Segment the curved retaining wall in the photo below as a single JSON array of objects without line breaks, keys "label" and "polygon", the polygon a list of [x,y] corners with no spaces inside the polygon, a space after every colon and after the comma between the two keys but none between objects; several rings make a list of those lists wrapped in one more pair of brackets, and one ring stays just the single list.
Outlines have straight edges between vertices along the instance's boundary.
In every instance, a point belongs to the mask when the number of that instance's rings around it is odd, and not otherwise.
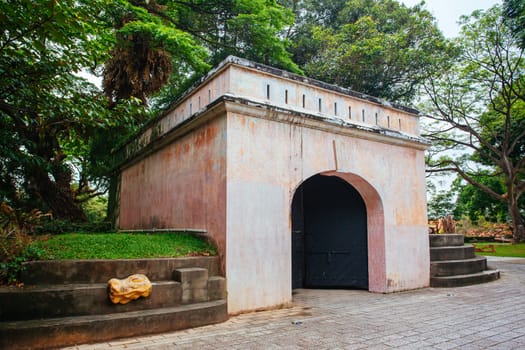
[{"label": "curved retaining wall", "polygon": [[147,275],[150,280],[173,280],[173,273],[176,269],[194,267],[207,269],[210,276],[214,276],[219,275],[219,256],[205,257],[162,258],[156,259],[126,259],[104,260],[60,260],[36,261],[25,263],[20,279],[22,283],[27,285],[50,284],[79,283],[105,283],[112,278],[124,278],[135,273],[139,273]]}]

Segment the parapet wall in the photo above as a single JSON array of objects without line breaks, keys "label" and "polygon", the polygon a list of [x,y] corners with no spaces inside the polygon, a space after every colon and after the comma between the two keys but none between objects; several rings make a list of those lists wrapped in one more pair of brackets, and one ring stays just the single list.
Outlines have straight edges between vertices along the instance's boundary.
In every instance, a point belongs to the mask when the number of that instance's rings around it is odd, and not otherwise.
[{"label": "parapet wall", "polygon": [[169,133],[196,118],[213,107],[216,102],[225,97],[246,99],[258,103],[286,109],[294,112],[336,120],[351,126],[362,126],[389,131],[391,136],[420,138],[418,110],[392,103],[354,91],[246,60],[230,56],[178,100],[168,112],[151,122],[136,139],[127,144],[120,157],[123,162],[128,161],[144,151],[154,142],[165,137]]}]

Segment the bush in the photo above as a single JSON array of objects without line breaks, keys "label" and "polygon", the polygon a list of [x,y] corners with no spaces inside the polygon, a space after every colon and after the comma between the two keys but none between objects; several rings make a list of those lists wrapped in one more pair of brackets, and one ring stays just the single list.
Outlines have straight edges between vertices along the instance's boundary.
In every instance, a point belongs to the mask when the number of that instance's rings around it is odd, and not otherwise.
[{"label": "bush", "polygon": [[505,223],[495,223],[487,221],[482,217],[479,217],[475,226],[470,219],[466,217],[462,217],[462,219],[458,223],[458,233],[464,234],[466,239],[470,238],[478,240],[492,242],[490,241],[501,240],[504,238],[512,237],[512,231],[509,225]]},{"label": "bush", "polygon": [[40,234],[59,234],[73,232],[89,233],[94,232],[111,232],[115,231],[111,222],[90,222],[82,223],[72,222],[64,220],[58,220],[54,219],[44,223],[38,227],[36,232]]},{"label": "bush", "polygon": [[82,204],[82,208],[87,218],[89,223],[98,223],[102,222],[106,219],[108,200],[107,196],[99,196],[97,197],[91,198]]},{"label": "bush", "polygon": [[44,251],[35,244],[35,240],[32,235],[40,224],[42,219],[51,217],[51,214],[45,214],[40,211],[35,209],[28,213],[18,210],[12,208],[3,202],[0,207],[0,284],[9,284],[16,283],[24,262],[30,260],[40,258]]},{"label": "bush", "polygon": [[38,247],[34,239],[27,234],[18,232],[10,233],[0,228],[0,284],[13,284],[17,282],[20,273],[23,269],[23,263],[31,260],[40,259],[44,254],[44,250]]}]

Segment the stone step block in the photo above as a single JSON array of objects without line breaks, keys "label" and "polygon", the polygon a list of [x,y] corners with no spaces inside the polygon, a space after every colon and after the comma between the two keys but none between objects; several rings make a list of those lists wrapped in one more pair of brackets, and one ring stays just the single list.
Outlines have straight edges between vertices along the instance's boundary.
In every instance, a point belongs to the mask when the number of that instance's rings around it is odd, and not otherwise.
[{"label": "stone step block", "polygon": [[430,276],[433,277],[460,275],[470,274],[482,272],[482,271],[487,269],[486,258],[484,257],[476,257],[469,259],[457,260],[435,261],[430,263]]},{"label": "stone step block", "polygon": [[434,247],[455,246],[460,246],[464,245],[464,235],[460,234],[430,234],[429,237],[429,241],[430,247]]},{"label": "stone step block", "polygon": [[158,281],[152,283],[152,294],[147,298],[140,298],[124,305],[111,303],[108,296],[108,289],[107,284],[82,284],[39,286],[32,286],[25,288],[0,288],[0,321],[13,320],[21,320],[75,316],[115,313],[175,306],[182,304],[182,292],[181,283],[174,281]]},{"label": "stone step block", "polygon": [[203,268],[182,268],[180,269],[176,269],[173,274],[173,279],[181,283],[182,291],[182,303],[184,304],[208,301],[208,270]]},{"label": "stone step block", "polygon": [[228,317],[227,310],[227,304],[225,300],[218,300],[209,302],[148,310],[134,311],[104,315],[95,315],[23,321],[0,322],[0,349],[18,350],[23,349],[42,349],[57,348],[91,342],[101,342],[126,337],[167,332],[226,321]]},{"label": "stone step block", "polygon": [[481,272],[473,274],[451,276],[433,277],[430,280],[430,286],[438,288],[441,287],[458,287],[489,282],[494,281],[500,278],[500,272],[497,270],[486,270]]},{"label": "stone step block", "polygon": [[458,260],[475,258],[475,251],[474,246],[470,245],[465,245],[461,246],[455,246],[433,247],[430,248],[430,261]]}]

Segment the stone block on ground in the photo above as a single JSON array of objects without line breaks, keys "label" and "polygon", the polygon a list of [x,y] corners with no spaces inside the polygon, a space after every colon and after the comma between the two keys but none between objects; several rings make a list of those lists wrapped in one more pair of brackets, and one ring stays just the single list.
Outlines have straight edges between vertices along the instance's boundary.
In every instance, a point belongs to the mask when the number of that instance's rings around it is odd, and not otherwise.
[{"label": "stone block on ground", "polygon": [[216,300],[226,299],[227,295],[226,290],[226,280],[224,277],[218,276],[213,276],[208,279],[208,297],[209,301]]}]

